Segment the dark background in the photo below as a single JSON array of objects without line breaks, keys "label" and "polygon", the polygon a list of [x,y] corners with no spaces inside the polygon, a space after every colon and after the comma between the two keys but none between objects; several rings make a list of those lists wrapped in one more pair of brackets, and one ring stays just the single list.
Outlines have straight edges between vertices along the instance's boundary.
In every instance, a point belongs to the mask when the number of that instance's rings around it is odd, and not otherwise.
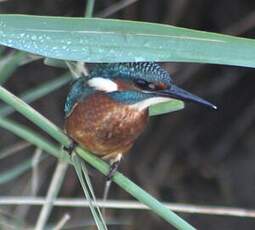
[{"label": "dark background", "polygon": [[[131,152],[122,162],[120,170],[132,180],[158,199],[168,202],[178,202],[190,204],[217,205],[250,208],[255,208],[255,153],[255,137],[254,133],[255,123],[255,70],[248,68],[215,65],[172,63],[163,63],[176,83],[194,93],[216,104],[220,109],[216,112],[212,111],[197,105],[188,103],[185,109],[179,112],[151,118],[150,125],[135,145]],[[163,23],[195,29],[238,35],[254,39],[255,13],[255,2],[251,0],[220,1],[198,0],[194,1],[184,0],[168,0],[150,1],[141,0],[109,17],[116,18]],[[83,16],[86,0],[10,0],[0,3],[0,13],[17,13],[24,14],[64,16]],[[17,95],[46,81],[59,76],[63,70],[46,66],[40,60],[19,68],[12,76],[5,86]],[[120,211],[108,210],[108,215],[117,221],[129,221],[130,225],[115,226],[110,229],[170,229],[169,225],[155,215],[148,211]],[[255,220],[245,218],[182,214],[188,221],[200,229],[255,229]],[[39,100],[32,104],[37,110],[59,126],[63,127],[63,104],[69,87],[67,86]],[[69,212],[72,217],[69,224],[82,222],[91,219],[88,209],[82,208],[54,208],[50,220],[54,222],[63,216],[64,212]],[[30,173],[26,173],[14,181],[4,185],[0,190],[2,195],[26,195],[27,185],[30,179]],[[73,170],[69,168],[60,196],[65,197],[83,197],[81,188]],[[46,193],[56,160],[52,158],[40,165],[39,172],[40,178],[38,195],[42,196]],[[5,211],[11,214],[23,213],[28,224],[33,225],[40,211],[39,207],[29,208],[24,214],[24,208],[5,207]],[[34,148],[29,148],[1,162],[1,170],[13,166],[33,153]],[[1,140],[0,145],[1,149],[19,141],[15,136],[1,129],[0,134]],[[97,195],[101,197],[104,181],[104,177],[93,171],[92,179],[94,183]],[[110,199],[132,199],[128,194],[113,184],[110,195]],[[108,0],[96,0],[95,15],[118,1]],[[11,117],[34,128],[24,117],[14,113]]]}]

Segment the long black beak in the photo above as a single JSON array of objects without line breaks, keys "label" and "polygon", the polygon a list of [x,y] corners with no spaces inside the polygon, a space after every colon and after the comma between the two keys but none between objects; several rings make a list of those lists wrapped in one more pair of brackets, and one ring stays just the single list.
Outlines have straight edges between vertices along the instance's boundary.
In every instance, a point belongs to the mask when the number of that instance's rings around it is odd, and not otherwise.
[{"label": "long black beak", "polygon": [[157,95],[158,94],[165,97],[169,97],[181,100],[194,102],[200,104],[201,104],[214,109],[216,110],[217,108],[218,107],[209,102],[184,90],[174,85],[172,85],[171,88],[164,90],[157,91]]}]

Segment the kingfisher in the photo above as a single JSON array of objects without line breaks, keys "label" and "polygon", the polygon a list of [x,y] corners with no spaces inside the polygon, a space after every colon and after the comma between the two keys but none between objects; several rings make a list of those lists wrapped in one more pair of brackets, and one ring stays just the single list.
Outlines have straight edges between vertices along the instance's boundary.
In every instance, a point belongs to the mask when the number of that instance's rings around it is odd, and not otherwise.
[{"label": "kingfisher", "polygon": [[204,105],[211,108],[216,109],[216,106],[209,102],[182,89],[175,85],[169,73],[158,64],[153,62],[135,63],[109,63],[99,64],[92,70],[88,76],[83,76],[74,81],[67,96],[64,109],[65,113],[65,122],[64,126],[66,132],[72,140],[94,154],[105,160],[109,161],[111,166],[106,180],[111,180],[119,165],[122,156],[128,153],[135,141],[144,130],[149,119],[148,108],[153,105],[175,99],[186,101],[190,101]]}]

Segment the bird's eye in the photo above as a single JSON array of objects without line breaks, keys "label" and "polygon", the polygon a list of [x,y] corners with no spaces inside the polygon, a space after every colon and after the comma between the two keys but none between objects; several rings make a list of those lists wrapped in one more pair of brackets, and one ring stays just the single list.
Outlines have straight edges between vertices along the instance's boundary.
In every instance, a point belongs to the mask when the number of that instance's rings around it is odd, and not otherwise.
[{"label": "bird's eye", "polygon": [[137,79],[134,81],[136,85],[140,88],[144,90],[154,91],[159,90],[163,90],[167,88],[167,85],[162,82],[154,82],[156,83],[146,81],[146,80],[141,79]]},{"label": "bird's eye", "polygon": [[156,86],[152,83],[142,79],[136,79],[135,82],[136,85],[140,88],[144,90],[156,90]]},{"label": "bird's eye", "polygon": [[143,88],[147,86],[148,84],[148,82],[142,79],[137,79],[134,81],[137,86]]}]

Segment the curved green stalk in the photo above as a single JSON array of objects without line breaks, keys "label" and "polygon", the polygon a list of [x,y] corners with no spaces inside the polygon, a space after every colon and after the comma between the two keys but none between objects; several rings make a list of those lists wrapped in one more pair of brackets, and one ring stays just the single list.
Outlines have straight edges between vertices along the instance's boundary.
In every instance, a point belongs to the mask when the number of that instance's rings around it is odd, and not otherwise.
[{"label": "curved green stalk", "polygon": [[0,127],[1,127],[11,132],[29,142],[48,153],[59,159],[65,160],[66,161],[71,164],[72,164],[72,162],[68,154],[66,154],[58,147],[54,144],[48,141],[43,137],[25,126],[11,120],[7,118],[4,118],[0,116]]},{"label": "curved green stalk", "polygon": [[[19,97],[27,103],[30,103],[50,93],[64,85],[72,79],[72,76],[69,74],[71,73],[65,73],[67,74],[63,74],[61,77],[45,82],[47,83],[42,84],[37,87],[27,91],[19,96]],[[0,110],[0,116],[6,116],[13,112],[14,111],[13,107],[6,105],[7,106],[2,106]]]},{"label": "curved green stalk", "polygon": [[[170,223],[178,229],[194,229],[191,225],[181,218],[158,201],[127,178],[119,173],[115,173],[117,174],[113,177],[113,181],[141,202],[147,206],[151,208],[152,211]],[[70,141],[66,135],[58,128],[48,120],[36,111],[30,106],[19,99],[4,88],[0,86],[0,98],[7,103],[12,106],[18,111],[41,128],[61,144],[65,146],[69,145]],[[40,149],[44,150],[47,152],[51,153],[57,157],[60,157],[60,152],[55,147],[50,144],[46,142],[41,138],[25,129],[25,128],[14,123],[10,122],[5,118],[0,118],[0,126],[6,128],[34,144],[36,143]],[[95,156],[82,149],[78,147],[76,150],[79,155],[91,165],[105,175],[109,172],[109,165]],[[65,155],[64,158],[70,162],[70,158]]]},{"label": "curved green stalk", "polygon": [[38,112],[30,106],[20,99],[1,86],[0,87],[0,99],[14,108],[38,126],[47,133],[57,140],[62,140],[65,146],[67,146],[71,143],[68,137],[62,133],[62,130],[52,123]]}]

